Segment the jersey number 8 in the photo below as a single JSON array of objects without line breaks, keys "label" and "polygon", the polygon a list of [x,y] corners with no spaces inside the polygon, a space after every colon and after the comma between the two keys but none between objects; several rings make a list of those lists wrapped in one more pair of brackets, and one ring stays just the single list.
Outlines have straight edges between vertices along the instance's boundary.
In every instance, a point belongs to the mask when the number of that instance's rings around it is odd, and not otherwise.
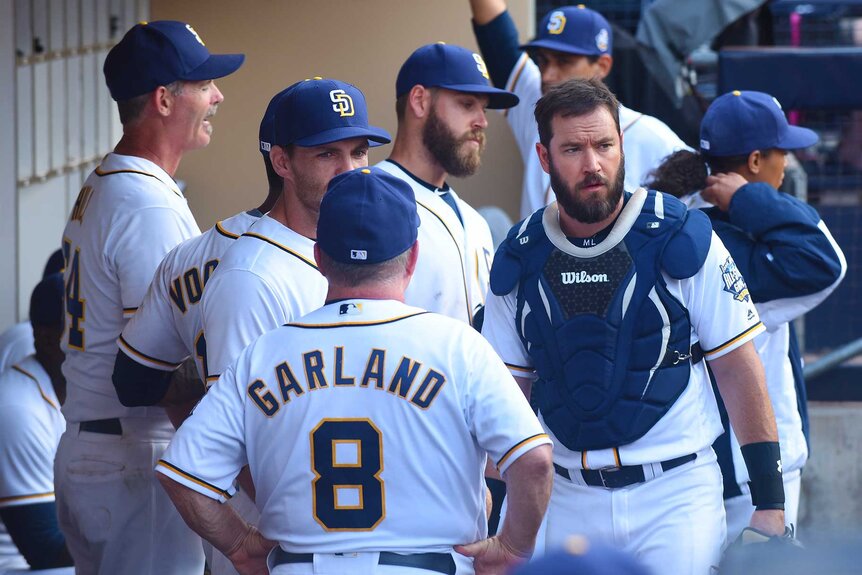
[{"label": "jersey number 8", "polygon": [[327,531],[371,531],[385,518],[385,501],[384,482],[378,477],[383,469],[383,453],[382,434],[369,419],[324,419],[310,432],[312,467],[315,477],[312,483],[313,514],[316,521]]}]

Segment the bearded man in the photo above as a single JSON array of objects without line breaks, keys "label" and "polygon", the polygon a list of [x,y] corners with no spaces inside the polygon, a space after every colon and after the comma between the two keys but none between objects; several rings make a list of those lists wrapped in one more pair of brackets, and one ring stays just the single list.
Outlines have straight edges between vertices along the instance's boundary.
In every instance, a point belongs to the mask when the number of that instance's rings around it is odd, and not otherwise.
[{"label": "bearded man", "polygon": [[517,95],[492,87],[482,57],[462,47],[439,43],[421,46],[405,61],[398,74],[396,85],[398,128],[391,156],[377,167],[407,182],[414,190],[421,222],[418,238],[420,249],[417,267],[405,296],[407,303],[472,324],[474,315],[483,306],[488,285],[493,246],[488,225],[478,213],[453,192],[446,180],[448,176],[463,177],[472,175],[479,167],[485,144],[486,108],[506,109],[518,104]]}]

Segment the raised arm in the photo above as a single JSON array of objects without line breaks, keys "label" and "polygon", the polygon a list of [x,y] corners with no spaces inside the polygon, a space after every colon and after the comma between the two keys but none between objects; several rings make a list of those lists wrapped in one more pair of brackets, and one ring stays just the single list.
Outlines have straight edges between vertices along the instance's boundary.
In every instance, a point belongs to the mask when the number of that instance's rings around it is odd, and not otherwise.
[{"label": "raised arm", "polygon": [[505,88],[509,78],[521,55],[517,28],[508,12],[505,0],[469,0],[473,17],[473,28],[479,48],[485,60],[489,74],[494,85],[499,88]]}]

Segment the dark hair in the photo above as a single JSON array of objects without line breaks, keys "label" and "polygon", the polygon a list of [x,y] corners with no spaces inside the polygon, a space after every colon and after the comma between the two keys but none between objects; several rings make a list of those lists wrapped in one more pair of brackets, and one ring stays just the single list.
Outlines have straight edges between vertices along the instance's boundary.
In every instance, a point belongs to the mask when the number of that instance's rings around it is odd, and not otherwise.
[{"label": "dark hair", "polygon": [[[702,154],[703,158],[709,166],[711,173],[721,173],[734,172],[747,165],[750,154],[756,150],[753,150],[746,154],[731,156],[710,156],[706,154]],[[762,158],[768,158],[774,149],[760,150]]]},{"label": "dark hair", "polygon": [[704,157],[699,153],[687,150],[679,150],[666,157],[659,166],[652,170],[647,179],[649,188],[664,192],[678,198],[702,189],[706,187],[707,167]]},{"label": "dark hair", "polygon": [[538,127],[540,142],[548,148],[552,135],[551,122],[555,116],[568,117],[579,117],[590,113],[604,105],[612,115],[618,133],[620,133],[619,112],[619,103],[615,96],[600,80],[594,78],[589,80],[577,79],[572,79],[552,87],[539,100],[536,105],[534,114]]}]

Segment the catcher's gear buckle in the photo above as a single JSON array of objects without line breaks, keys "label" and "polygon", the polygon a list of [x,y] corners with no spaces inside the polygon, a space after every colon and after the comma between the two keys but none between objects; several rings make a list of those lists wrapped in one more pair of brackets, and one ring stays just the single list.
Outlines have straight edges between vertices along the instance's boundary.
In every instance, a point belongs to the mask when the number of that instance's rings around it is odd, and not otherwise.
[{"label": "catcher's gear buckle", "polygon": [[674,350],[675,357],[671,365],[676,365],[683,361],[690,359],[692,357],[692,353],[684,354],[676,350]]}]

